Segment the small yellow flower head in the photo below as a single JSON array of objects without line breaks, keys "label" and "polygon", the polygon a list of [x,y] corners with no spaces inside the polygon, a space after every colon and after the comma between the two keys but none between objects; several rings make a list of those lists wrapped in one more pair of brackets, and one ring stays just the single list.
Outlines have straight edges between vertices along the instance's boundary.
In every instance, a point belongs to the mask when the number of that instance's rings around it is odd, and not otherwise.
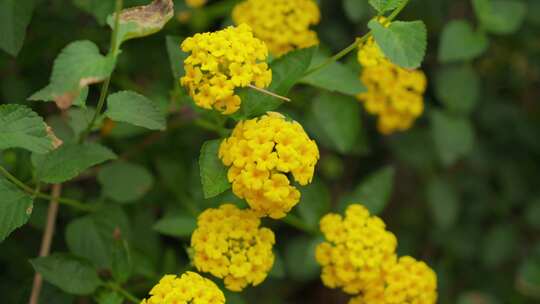
[{"label": "small yellow flower head", "polygon": [[166,275],[160,280],[158,284],[154,286],[150,292],[150,298],[142,300],[141,304],[163,304],[167,303],[184,304],[225,304],[225,297],[221,290],[210,280],[205,278],[194,272],[189,272],[189,271],[178,277],[175,275]]},{"label": "small yellow flower head", "polygon": [[375,281],[379,279],[382,273],[395,259],[395,251],[397,244],[397,239],[392,233],[386,230],[384,222],[376,216],[370,216],[369,211],[361,205],[353,204],[348,207],[344,219],[341,215],[329,213],[320,220],[320,228],[325,237],[326,241],[318,245],[316,249],[316,259],[322,267],[321,279],[326,286],[332,288],[341,288],[349,294],[357,294],[363,291]]},{"label": "small yellow flower head", "polygon": [[207,209],[198,217],[197,228],[192,234],[191,245],[194,250],[194,264],[199,271],[208,272],[219,278],[224,278],[225,287],[233,291],[240,291],[249,284],[255,286],[264,281],[274,262],[274,257],[272,249],[275,239],[273,232],[266,228],[259,228],[260,218],[251,210],[242,210],[231,204],[222,204],[219,209]]},{"label": "small yellow flower head", "polygon": [[185,0],[186,5],[193,8],[198,8],[204,6],[206,4],[207,0]]},{"label": "small yellow flower head", "polygon": [[320,18],[320,11],[314,0],[247,0],[237,5],[234,9],[232,15],[234,22],[237,24],[245,23],[252,27],[255,35],[266,43],[271,53],[276,56],[279,56],[297,48],[305,48],[315,45],[319,43],[316,32],[309,29],[311,25],[319,24]]},{"label": "small yellow flower head", "polygon": [[376,66],[386,61],[385,57],[377,43],[375,42],[373,37],[369,37],[365,43],[359,48],[357,57],[360,64],[364,67],[371,67]]},{"label": "small yellow flower head", "polygon": [[232,114],[239,109],[242,100],[235,93],[236,88],[254,85],[260,88],[265,88],[271,83],[272,73],[266,62],[268,51],[264,43],[258,39],[254,37],[249,26],[243,24],[237,27],[230,27],[216,32],[197,34],[184,40],[181,45],[182,51],[191,53],[184,62],[185,74],[179,82],[188,89],[190,95],[198,106],[207,109],[215,109],[225,114]]},{"label": "small yellow flower head", "polygon": [[288,173],[301,185],[306,185],[312,181],[315,166],[319,158],[319,152],[316,143],[310,139],[300,124],[294,121],[287,121],[283,115],[273,112],[269,112],[264,116],[238,123],[233,131],[232,136],[224,140],[221,144],[219,152],[219,157],[225,165],[230,167],[228,173],[228,178],[232,185],[232,190],[235,195],[246,200],[252,209],[260,216],[269,216],[276,219],[284,217],[298,202],[300,198],[300,193],[288,178]]},{"label": "small yellow flower head", "polygon": [[349,304],[406,304],[412,303],[417,304],[435,304],[437,299],[437,280],[435,272],[428,266],[424,262],[420,262],[409,256],[404,256],[387,269],[378,281],[365,290],[362,294],[350,300]]}]

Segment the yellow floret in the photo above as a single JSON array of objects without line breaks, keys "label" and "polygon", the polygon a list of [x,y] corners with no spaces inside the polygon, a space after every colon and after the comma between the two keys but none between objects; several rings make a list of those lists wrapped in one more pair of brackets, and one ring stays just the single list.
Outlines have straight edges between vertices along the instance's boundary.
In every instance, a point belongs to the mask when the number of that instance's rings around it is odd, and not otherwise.
[{"label": "yellow floret", "polygon": [[175,275],[166,275],[160,280],[158,284],[154,286],[150,292],[150,298],[142,300],[141,304],[163,304],[167,303],[184,304],[192,303],[209,304],[221,304],[225,303],[225,297],[221,290],[211,281],[193,272],[187,272],[178,277]]},{"label": "yellow floret", "polygon": [[252,85],[262,88],[267,87],[272,79],[272,73],[265,61],[268,55],[268,50],[263,42],[254,37],[249,26],[243,24],[237,27],[231,27],[215,32],[198,34],[183,41],[181,47],[184,52],[191,53],[184,61],[185,76],[180,79],[181,84],[188,89],[190,95],[199,107],[218,110],[223,114],[232,114],[240,108],[241,98],[235,94],[235,89]]},{"label": "yellow floret", "polygon": [[192,234],[191,245],[194,251],[194,265],[199,271],[208,272],[217,277],[224,279],[225,287],[233,291],[240,291],[250,284],[255,286],[264,281],[274,262],[274,256],[272,250],[275,239],[273,232],[266,228],[259,228],[261,219],[251,210],[242,210],[231,204],[222,204],[219,209],[207,209],[198,217],[197,228]]},{"label": "yellow floret", "polygon": [[264,41],[274,56],[280,56],[294,49],[310,47],[319,43],[316,32],[310,30],[310,26],[320,23],[320,11],[314,0],[247,0],[237,5],[234,9],[232,15],[233,19],[236,24],[240,24],[245,23],[251,26],[256,37]]},{"label": "yellow floret", "polygon": [[235,195],[246,200],[251,208],[260,216],[269,216],[276,219],[284,217],[298,202],[300,198],[300,192],[292,185],[287,175],[289,174],[301,185],[306,185],[312,181],[315,165],[319,158],[319,153],[316,143],[308,137],[301,125],[294,121],[287,121],[283,115],[274,112],[270,112],[263,116],[238,123],[234,129],[232,135],[221,143],[219,157],[225,165],[229,167],[228,178],[232,185],[232,190]]},{"label": "yellow floret", "polygon": [[384,222],[376,216],[371,216],[366,208],[357,204],[352,204],[347,209],[344,217],[337,214],[327,214],[320,220],[320,228],[326,240],[316,247],[316,259],[322,267],[321,279],[326,286],[332,288],[340,288],[350,294],[357,294],[366,290],[373,282],[377,282],[384,270],[390,266],[395,259],[395,251],[397,244],[397,239],[392,233],[386,230]]}]

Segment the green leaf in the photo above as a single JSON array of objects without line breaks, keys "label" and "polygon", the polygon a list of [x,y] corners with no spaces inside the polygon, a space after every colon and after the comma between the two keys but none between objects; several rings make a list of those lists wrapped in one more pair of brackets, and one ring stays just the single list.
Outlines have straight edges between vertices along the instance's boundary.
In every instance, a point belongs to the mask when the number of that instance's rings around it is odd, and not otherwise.
[{"label": "green leaf", "polygon": [[184,215],[178,215],[174,216],[169,216],[159,220],[152,228],[162,234],[176,237],[185,238],[189,238],[192,233],[196,227],[196,221],[193,217]]},{"label": "green leaf", "polygon": [[120,235],[116,235],[112,249],[112,274],[114,279],[116,283],[122,284],[129,280],[131,276],[133,269],[133,265],[131,256],[130,249],[126,240],[121,237]]},{"label": "green leaf", "polygon": [[518,240],[518,233],[514,227],[510,224],[502,223],[492,228],[486,232],[483,240],[481,249],[482,257],[485,266],[492,268],[496,267],[509,260],[512,256],[519,243]]},{"label": "green leaf", "polygon": [[105,196],[115,201],[122,203],[132,202],[141,198],[150,190],[154,183],[154,179],[150,172],[145,167],[135,164],[124,162],[113,162],[102,167],[98,174],[97,179],[102,188],[102,192]]},{"label": "green leaf", "polygon": [[[77,138],[81,135],[81,133],[85,131],[90,123],[95,113],[95,108],[91,107],[87,107],[83,108],[71,108],[67,111],[68,113],[68,123],[73,131]],[[103,121],[103,116],[99,115],[92,128],[92,131],[99,130]]]},{"label": "green leaf", "polygon": [[540,229],[540,199],[536,198],[530,203],[528,205],[525,212],[524,213],[526,222],[532,227],[538,229]]},{"label": "green leaf", "polygon": [[536,252],[536,253],[526,258],[522,261],[517,273],[516,280],[516,284],[517,290],[523,294],[536,299],[540,299],[540,252]]},{"label": "green leaf", "polygon": [[2,177],[0,177],[0,242],[2,242],[11,232],[25,224],[29,219],[32,212],[33,204],[33,200],[31,196],[22,191]]},{"label": "green leaf", "polygon": [[485,52],[489,43],[487,35],[483,32],[479,31],[474,31],[468,21],[464,20],[453,20],[446,24],[441,35],[438,56],[439,61],[443,63],[471,60],[476,58]]},{"label": "green leaf", "polygon": [[340,211],[344,211],[349,204],[360,204],[365,206],[369,210],[371,214],[376,215],[380,214],[384,209],[389,200],[393,188],[394,172],[394,168],[387,166],[373,173],[366,178],[355,188],[354,192],[346,196],[340,200],[339,209]]},{"label": "green leaf", "polygon": [[[359,79],[358,74],[344,64],[338,62],[334,62],[321,70],[301,79],[300,82],[307,84],[333,92],[337,92],[353,96],[366,91],[366,88]],[[312,61],[311,67],[316,66],[326,61],[329,58],[318,52]]]},{"label": "green leaf", "polygon": [[470,122],[467,118],[454,115],[436,110],[430,112],[431,126],[431,132],[439,158],[445,166],[449,166],[459,159],[465,156],[473,149],[474,141],[474,131]]},{"label": "green leaf", "polygon": [[0,48],[13,56],[16,56],[22,48],[26,33],[26,29],[31,20],[32,14],[36,4],[35,0],[27,0],[23,1],[11,0],[2,0],[0,3]]},{"label": "green leaf", "polygon": [[[144,37],[155,33],[161,30],[165,25],[174,15],[174,6],[172,0],[155,0],[147,5],[134,7],[122,10],[119,17],[119,28],[116,43],[116,47],[119,48],[122,43],[130,39]],[[111,14],[107,19],[108,24],[113,30],[115,23],[115,14]]]},{"label": "green leaf", "polygon": [[405,68],[414,69],[420,67],[426,51],[427,43],[427,33],[425,25],[422,21],[414,21],[410,22],[398,21],[393,21],[389,27],[385,27],[375,20],[371,20],[368,25],[372,31],[376,42],[387,57],[394,63]]},{"label": "green leaf", "polygon": [[398,7],[404,0],[369,0],[369,2],[379,13],[383,13],[387,11],[392,10]]},{"label": "green leaf", "polygon": [[92,41],[77,41],[71,43],[63,49],[56,59],[55,59],[49,85],[32,95],[28,100],[54,101],[60,109],[68,109],[79,96],[84,88],[91,84],[98,83],[109,77],[115,65],[115,59],[101,55],[97,46]]},{"label": "green leaf", "polygon": [[175,78],[175,82],[178,82],[180,78],[184,76],[185,74],[183,62],[189,55],[181,50],[180,45],[183,40],[182,38],[174,36],[166,36],[166,42],[167,50],[173,76]]},{"label": "green leaf", "polygon": [[308,281],[316,278],[320,272],[320,267],[315,258],[315,247],[323,240],[319,237],[315,238],[310,238],[305,236],[293,237],[288,243],[287,243],[284,256],[287,273],[290,278],[297,281]]},{"label": "green leaf", "polygon": [[475,70],[468,65],[462,65],[458,66],[452,66],[439,69],[436,76],[435,87],[437,96],[446,106],[452,112],[460,114],[469,114],[474,108],[478,100],[480,91],[480,80]]},{"label": "green leaf", "polygon": [[227,169],[218,157],[218,153],[221,140],[213,140],[207,141],[202,146],[199,160],[200,174],[202,186],[203,188],[204,198],[207,199],[218,195],[231,187],[227,177]]},{"label": "green leaf", "polygon": [[515,0],[473,0],[473,4],[475,12],[483,28],[487,31],[494,34],[510,34],[516,32],[521,26],[524,20],[526,13],[526,6],[523,2]]},{"label": "green leaf", "polygon": [[273,266],[268,275],[269,278],[283,279],[286,277],[286,273],[285,264],[283,259],[279,253],[280,252],[274,251],[274,257],[275,257]]},{"label": "green leaf", "polygon": [[37,258],[30,261],[35,270],[42,275],[45,280],[56,286],[66,292],[71,294],[84,295],[93,293],[101,283],[101,282],[96,272],[87,260],[68,254],[59,254],[57,253],[50,256]]},{"label": "green leaf", "polygon": [[0,105],[0,150],[11,148],[21,148],[38,153],[45,153],[53,149],[53,137],[47,133],[47,126],[41,117],[29,108],[23,105],[13,104]]},{"label": "green leaf", "polygon": [[98,297],[97,298],[97,303],[100,304],[120,304],[124,303],[124,300],[123,296],[115,292],[111,291],[107,291],[100,293]]},{"label": "green leaf", "polygon": [[94,16],[94,17],[100,25],[104,25],[106,21],[107,16],[114,12],[115,6],[115,1],[91,0],[73,0],[73,3],[82,10]]},{"label": "green leaf", "polygon": [[312,102],[311,110],[314,115],[320,129],[322,129],[332,143],[334,149],[342,153],[347,153],[353,148],[358,138],[361,126],[360,119],[360,106],[356,99],[338,94],[323,93]]},{"label": "green leaf", "polygon": [[427,200],[430,207],[435,224],[440,228],[445,229],[451,228],[457,221],[459,210],[459,201],[455,191],[447,181],[439,178],[433,178],[429,183],[427,187]]},{"label": "green leaf", "polygon": [[115,121],[126,122],[138,126],[153,130],[164,130],[166,127],[166,119],[158,104],[139,94],[131,91],[122,91],[110,95],[107,99],[108,108],[104,115]]},{"label": "green leaf", "polygon": [[463,293],[459,295],[457,302],[457,304],[501,304],[496,298],[489,294],[488,294],[481,292],[474,291],[470,291],[470,292]]},{"label": "green leaf", "polygon": [[319,225],[319,221],[322,216],[330,211],[331,197],[328,188],[321,182],[317,178],[310,184],[301,188],[301,198],[299,203],[297,206],[297,210],[300,216],[307,225],[316,231]]},{"label": "green leaf", "polygon": [[[280,95],[286,96],[291,88],[301,79],[304,73],[310,65],[311,61],[317,47],[312,47],[297,50],[290,52],[279,58],[274,60],[270,65],[272,72],[272,82],[267,90]],[[258,116],[275,109],[281,104],[281,100],[250,88],[242,88],[236,91],[242,101],[241,107],[239,111],[232,116],[237,120],[242,120],[256,116]]]},{"label": "green leaf", "polygon": [[351,0],[343,0],[343,5],[344,11],[347,17],[353,22],[359,22],[364,18],[368,17],[370,12],[370,9],[368,5],[365,1]]},{"label": "green leaf", "polygon": [[81,145],[71,144],[67,144],[49,153],[39,157],[35,157],[36,175],[40,181],[48,183],[61,183],[74,178],[89,168],[108,160],[115,159],[116,155],[109,149],[96,143],[86,143]]}]

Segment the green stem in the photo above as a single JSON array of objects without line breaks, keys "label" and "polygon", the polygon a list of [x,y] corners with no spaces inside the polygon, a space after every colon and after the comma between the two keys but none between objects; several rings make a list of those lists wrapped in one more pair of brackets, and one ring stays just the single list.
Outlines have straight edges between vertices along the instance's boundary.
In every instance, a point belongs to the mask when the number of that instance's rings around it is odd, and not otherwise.
[{"label": "green stem", "polygon": [[298,229],[313,235],[313,234],[317,234],[315,230],[307,226],[301,219],[296,216],[292,214],[288,214],[285,218],[282,219],[283,222]]},{"label": "green stem", "polygon": [[[52,196],[35,190],[33,189],[18,179],[8,171],[0,165],[0,174],[1,174],[12,183],[32,196],[50,201],[54,198]],[[57,198],[57,202],[66,205],[85,211],[93,211],[94,209],[90,206],[82,203],[76,200],[65,198]]]},{"label": "green stem", "polygon": [[[99,115],[100,115],[106,100],[107,95],[111,80],[111,76],[114,70],[113,70],[109,76],[105,79],[102,85],[98,102],[95,112],[90,122],[85,130],[81,135],[79,139],[79,143],[83,143],[91,131]],[[113,31],[111,37],[110,48],[108,56],[116,57],[118,53],[119,47],[118,39],[119,23],[120,12],[122,8],[123,4],[123,0],[116,0],[115,19]]]},{"label": "green stem", "polygon": [[[362,36],[363,37],[358,38],[350,45],[336,54],[329,58],[319,65],[315,67],[308,70],[304,75],[304,77],[312,74],[317,72],[326,67],[332,63],[337,61],[345,56],[349,53],[354,50],[364,42],[373,34],[370,30],[369,32]],[[394,20],[399,14],[406,6],[410,0],[405,0],[388,16],[387,20],[390,21]]]},{"label": "green stem", "polygon": [[142,301],[128,291],[118,284],[113,282],[109,282],[107,285],[110,289],[119,293],[127,299],[133,303],[138,304]]}]

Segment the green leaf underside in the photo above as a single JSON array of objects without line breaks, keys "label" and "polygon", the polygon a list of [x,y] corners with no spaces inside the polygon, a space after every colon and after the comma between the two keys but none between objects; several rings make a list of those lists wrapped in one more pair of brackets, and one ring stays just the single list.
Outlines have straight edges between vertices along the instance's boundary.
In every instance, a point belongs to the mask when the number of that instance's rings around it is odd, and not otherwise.
[{"label": "green leaf underside", "polygon": [[190,216],[178,215],[176,216],[172,216],[161,219],[153,226],[153,229],[163,234],[175,237],[188,238],[196,228],[196,219]]},{"label": "green leaf underside", "polygon": [[36,271],[42,275],[45,280],[66,292],[71,294],[84,295],[93,293],[101,283],[99,277],[89,261],[69,254],[54,254],[49,256],[32,259],[30,262]]},{"label": "green leaf underside", "polygon": [[153,130],[164,130],[166,127],[166,121],[165,116],[160,109],[158,104],[139,94],[131,91],[122,91],[110,95],[107,100],[108,109],[105,113],[106,116],[115,121],[126,122],[138,126]]},{"label": "green leaf underside", "polygon": [[227,169],[218,157],[218,153],[221,140],[212,140],[210,141],[206,141],[202,146],[199,160],[200,174],[202,186],[203,188],[204,198],[210,198],[218,195],[231,187],[231,186],[227,178]]},{"label": "green leaf underside", "polygon": [[[270,91],[279,95],[286,96],[295,83],[298,82],[310,65],[313,56],[316,50],[316,46],[311,48],[299,49],[288,53],[281,57],[274,60],[270,65],[272,72],[272,82],[266,90]],[[261,115],[267,112],[275,109],[283,102],[281,100],[250,88],[242,88],[236,91],[242,101],[241,107],[239,111],[233,115],[234,119],[241,120]]]},{"label": "green leaf underside", "polygon": [[53,148],[53,142],[52,138],[48,136],[45,123],[42,118],[26,106],[15,104],[0,105],[0,150],[11,148],[21,148],[38,153],[45,153],[49,151]]},{"label": "green leaf underside", "polygon": [[50,183],[61,183],[74,178],[92,166],[99,164],[108,160],[115,159],[116,155],[109,149],[96,143],[87,143],[78,145],[73,144],[65,145],[45,155],[35,158],[36,168],[36,175],[40,181]]},{"label": "green leaf underside", "polygon": [[337,151],[344,153],[351,151],[357,141],[361,127],[360,118],[360,106],[356,99],[339,94],[323,93],[312,102],[312,111],[318,124]]},{"label": "green leaf underside", "polygon": [[405,68],[413,69],[418,68],[421,64],[425,54],[427,45],[427,33],[425,25],[422,21],[413,21],[409,22],[399,21],[395,21],[387,28],[382,25],[376,20],[372,20],[368,23],[368,27],[372,30],[375,40],[385,55],[394,63]]},{"label": "green leaf underside", "polygon": [[32,212],[33,200],[30,195],[22,191],[2,177],[0,177],[0,242],[2,242],[11,232],[25,224],[29,219]]},{"label": "green leaf underside", "polygon": [[63,49],[56,59],[55,59],[49,85],[32,95],[29,100],[55,101],[60,108],[65,109],[69,108],[81,93],[81,90],[90,84],[101,82],[111,74],[115,64],[114,58],[101,55],[98,48],[93,42],[84,40],[85,41],[76,41],[71,43]]},{"label": "green leaf underside", "polygon": [[[333,92],[337,92],[353,96],[366,91],[366,88],[359,79],[358,74],[345,65],[339,62],[334,62],[318,72],[309,75],[300,80],[301,83],[307,84]],[[311,67],[317,66],[327,60],[329,58],[319,53],[317,53],[312,60]]]},{"label": "green leaf underside", "polygon": [[32,14],[36,4],[36,0],[27,0],[23,1],[13,0],[2,0],[0,3],[0,48],[13,56],[17,55],[21,49],[26,35],[26,29],[31,19]]},{"label": "green leaf underside", "polygon": [[454,20],[446,24],[441,35],[438,55],[439,61],[445,63],[470,60],[475,59],[486,51],[489,42],[487,36],[482,32],[475,32],[467,20]]},{"label": "green leaf underside", "polygon": [[123,162],[114,162],[102,167],[98,174],[97,179],[101,186],[103,194],[107,197],[112,199],[115,201],[123,203],[135,201],[143,197],[151,188],[154,182],[153,176],[151,174],[145,167],[139,165]]}]

